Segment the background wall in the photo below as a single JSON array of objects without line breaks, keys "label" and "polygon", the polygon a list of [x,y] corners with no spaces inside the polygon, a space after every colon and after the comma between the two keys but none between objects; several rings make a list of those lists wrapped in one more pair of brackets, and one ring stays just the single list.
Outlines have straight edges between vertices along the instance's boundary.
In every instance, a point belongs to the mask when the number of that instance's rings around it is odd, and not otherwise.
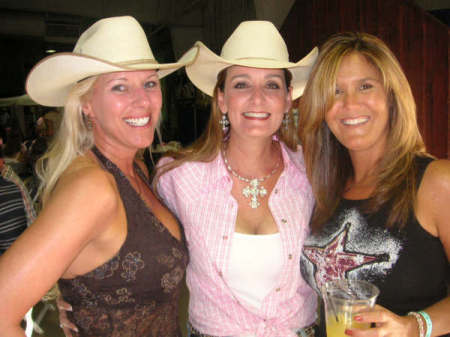
[{"label": "background wall", "polygon": [[331,35],[336,32],[351,30],[356,30],[370,33],[382,38],[397,56],[409,80],[416,100],[419,125],[427,147],[431,153],[440,158],[450,158],[450,149],[448,104],[450,100],[449,87],[449,30],[447,26],[428,13],[411,1],[385,0],[348,0],[344,1],[334,0],[312,0],[305,2],[296,2],[292,8],[281,29],[290,51],[292,60],[298,60],[316,45],[320,45]]},{"label": "background wall", "polygon": [[[242,20],[255,19],[269,20],[282,30],[291,53],[291,59],[298,59],[315,45],[319,44],[332,33],[343,30],[356,29],[370,32],[383,38],[398,56],[411,83],[417,101],[420,125],[429,149],[439,157],[450,156],[448,105],[449,54],[448,49],[449,27],[437,20],[449,23],[450,0],[237,0],[56,0],[0,0],[0,97],[19,96],[24,94],[24,84],[26,76],[33,65],[46,55],[45,51],[51,47],[59,51],[71,51],[79,34],[99,18],[118,15],[133,15],[142,23],[158,60],[162,62],[171,62],[178,57],[197,40],[203,40],[213,51],[218,52],[226,38]],[[180,71],[164,80],[167,90],[165,101],[165,133],[167,141],[179,136],[185,144],[191,141],[199,135],[208,116],[207,100],[190,86],[183,73]]]}]

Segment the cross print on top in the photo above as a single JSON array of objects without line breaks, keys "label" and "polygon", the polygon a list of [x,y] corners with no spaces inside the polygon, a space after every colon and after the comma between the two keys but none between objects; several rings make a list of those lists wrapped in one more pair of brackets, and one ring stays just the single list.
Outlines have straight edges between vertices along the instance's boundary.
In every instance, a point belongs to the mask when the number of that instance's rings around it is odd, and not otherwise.
[{"label": "cross print on top", "polygon": [[258,179],[252,179],[249,183],[249,185],[244,188],[242,192],[245,197],[247,198],[251,197],[251,199],[250,204],[251,208],[257,208],[260,204],[258,200],[258,196],[264,197],[267,193],[267,190],[262,186],[259,187],[259,183]]}]

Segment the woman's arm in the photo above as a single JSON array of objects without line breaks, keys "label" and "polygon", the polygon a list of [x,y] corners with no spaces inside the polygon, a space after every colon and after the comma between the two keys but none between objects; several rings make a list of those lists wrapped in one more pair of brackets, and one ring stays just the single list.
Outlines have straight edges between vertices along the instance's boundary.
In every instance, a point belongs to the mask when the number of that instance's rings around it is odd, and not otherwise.
[{"label": "woman's arm", "polygon": [[[448,261],[450,261],[450,160],[438,160],[431,163],[425,172],[417,197],[417,218],[424,228],[434,235],[438,237],[442,243],[447,256]],[[450,322],[449,318],[450,308],[450,297],[447,298],[428,308],[424,308],[429,315],[433,324],[433,329],[432,336],[438,336],[446,333],[450,333]]]},{"label": "woman's arm", "polygon": [[[179,194],[177,190],[177,186],[176,182],[178,178],[173,176],[177,173],[173,170],[166,172],[160,176],[157,182],[156,188],[156,192],[162,200],[165,205],[178,217],[180,218],[180,211],[178,205],[176,201],[180,199],[183,200],[183,197],[181,197],[181,193]],[[174,159],[168,157],[162,157],[157,164],[157,170],[162,166],[167,164]]]},{"label": "woman's arm", "polygon": [[117,214],[117,202],[115,193],[110,181],[104,172],[97,168],[84,168],[61,177],[49,201],[37,219],[17,240],[0,259],[0,330],[2,334],[9,337],[18,336],[25,336],[19,324],[26,313],[56,282],[63,275],[70,273],[70,268],[81,252],[99,236],[111,222],[111,214]]},{"label": "woman's arm", "polygon": [[[433,235],[439,238],[442,243],[448,259],[450,262],[450,161],[446,160],[438,160],[431,163],[427,168],[418,191],[417,198],[416,216],[422,226]],[[371,332],[353,330],[352,336],[383,336],[388,333],[392,336],[419,336],[419,327],[415,317],[411,316],[399,316],[380,306],[376,306],[374,311],[359,315],[362,322],[377,322],[377,329],[373,329]],[[450,332],[450,322],[449,318],[450,308],[450,296],[447,297],[427,308],[422,308],[430,317],[432,324],[432,337],[443,335]],[[424,320],[423,322],[424,328],[426,327]],[[376,330],[376,335],[372,334]]]}]

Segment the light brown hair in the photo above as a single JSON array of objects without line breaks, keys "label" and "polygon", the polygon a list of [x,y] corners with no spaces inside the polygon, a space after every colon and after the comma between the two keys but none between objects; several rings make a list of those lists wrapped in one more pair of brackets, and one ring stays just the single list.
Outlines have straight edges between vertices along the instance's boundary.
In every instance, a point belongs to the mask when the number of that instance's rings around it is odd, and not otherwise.
[{"label": "light brown hair", "polygon": [[353,175],[353,166],[347,149],[337,140],[325,122],[325,113],[330,110],[334,102],[336,86],[336,78],[342,59],[347,55],[355,52],[360,54],[380,72],[388,99],[389,119],[387,147],[383,157],[379,161],[376,169],[377,175],[375,191],[364,207],[365,212],[372,213],[380,209],[383,204],[391,202],[390,213],[385,227],[403,227],[416,201],[416,171],[414,159],[417,154],[425,154],[425,147],[417,125],[416,116],[416,107],[409,83],[397,59],[383,41],[367,33],[349,32],[337,34],[328,39],[323,45],[300,102],[299,136],[303,146],[308,177],[312,186],[316,201],[316,205],[311,222],[313,231],[317,231],[333,214],[340,200],[347,182]]}]

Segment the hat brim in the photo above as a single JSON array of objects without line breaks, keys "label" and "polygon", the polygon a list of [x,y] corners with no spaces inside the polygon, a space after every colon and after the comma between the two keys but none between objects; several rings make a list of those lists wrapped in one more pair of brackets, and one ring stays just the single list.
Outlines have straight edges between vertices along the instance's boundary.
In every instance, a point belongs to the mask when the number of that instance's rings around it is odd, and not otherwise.
[{"label": "hat brim", "polygon": [[217,55],[198,40],[193,48],[197,48],[197,53],[195,59],[190,64],[186,65],[186,72],[192,83],[199,89],[208,95],[212,97],[217,80],[218,74],[224,69],[233,65],[237,65],[256,68],[264,68],[287,69],[291,72],[292,76],[291,85],[293,89],[291,98],[295,99],[301,96],[306,85],[309,75],[318,55],[318,48],[316,47],[311,50],[309,54],[296,63],[279,61],[275,60],[254,58],[227,60]]},{"label": "hat brim", "polygon": [[26,90],[29,96],[36,102],[42,105],[49,106],[64,106],[68,95],[72,87],[79,81],[92,76],[107,73],[125,71],[148,70],[157,69],[158,77],[162,78],[175,71],[185,65],[183,62],[160,64],[153,61],[148,61],[144,60],[133,64],[121,65],[106,62],[95,58],[73,53],[58,53],[45,58],[35,65],[28,75],[26,82]]}]

